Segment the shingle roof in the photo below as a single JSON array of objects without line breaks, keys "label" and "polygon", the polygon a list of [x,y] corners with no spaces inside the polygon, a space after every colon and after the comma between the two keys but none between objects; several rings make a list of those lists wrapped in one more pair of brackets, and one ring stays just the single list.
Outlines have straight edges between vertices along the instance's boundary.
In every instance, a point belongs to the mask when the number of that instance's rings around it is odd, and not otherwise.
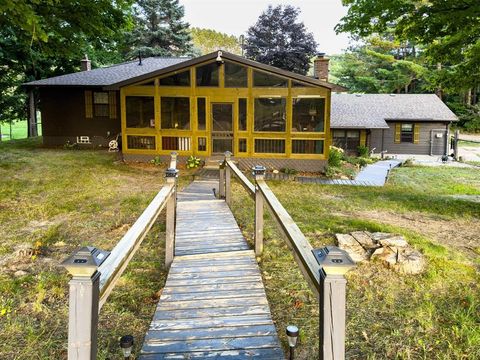
[{"label": "shingle roof", "polygon": [[[143,65],[139,66],[137,61],[128,62],[109,67],[95,69],[90,71],[83,71],[22,84],[25,86],[102,86],[109,90],[119,89],[120,87],[141,81],[203,62],[216,59],[218,52],[216,51],[196,58],[157,58],[153,57],[143,59]],[[345,91],[346,89],[338,85],[319,80],[314,78],[298,74],[254,61],[223,51],[222,58],[234,61],[283,76],[305,82],[312,85],[324,87],[337,91]]]},{"label": "shingle roof", "polygon": [[458,119],[452,111],[434,94],[340,94],[332,93],[331,104],[331,117],[330,126],[333,128],[363,128],[367,129],[380,128],[388,128],[386,121],[390,120],[409,121],[407,120],[426,121],[457,121]]},{"label": "shingle roof", "polygon": [[82,71],[35,81],[24,84],[26,86],[108,86],[134,78],[190,60],[191,59],[186,57],[172,58],[151,57],[142,59],[142,65],[140,65],[138,60],[123,63],[109,67],[99,68],[88,71]]}]

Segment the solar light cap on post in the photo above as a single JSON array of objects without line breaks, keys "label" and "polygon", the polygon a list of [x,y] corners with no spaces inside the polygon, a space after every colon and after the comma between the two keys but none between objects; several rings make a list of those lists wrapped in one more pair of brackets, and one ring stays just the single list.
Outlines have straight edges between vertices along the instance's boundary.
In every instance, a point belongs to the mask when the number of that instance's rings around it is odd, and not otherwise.
[{"label": "solar light cap on post", "polygon": [[286,333],[288,340],[289,345],[290,347],[294,347],[296,346],[299,334],[299,330],[297,326],[292,325],[288,325],[286,329]]},{"label": "solar light cap on post", "polygon": [[266,171],[266,167],[261,165],[257,165],[253,167],[252,168],[252,174],[254,177],[261,176],[265,176]]},{"label": "solar light cap on post", "polygon": [[226,162],[227,161],[231,160],[232,152],[228,151],[227,150],[224,154]]},{"label": "solar light cap on post", "polygon": [[131,355],[133,347],[134,341],[134,337],[131,335],[125,335],[121,337],[120,342],[120,347],[122,351],[125,358],[129,358]]},{"label": "solar light cap on post", "polygon": [[106,259],[110,254],[110,252],[101,250],[94,247],[82,247],[76,252],[72,255],[63,261],[61,264],[71,275],[75,276],[90,277],[96,272],[98,268]]},{"label": "solar light cap on post", "polygon": [[176,178],[178,175],[178,170],[173,168],[168,168],[165,172],[165,177],[168,178]]},{"label": "solar light cap on post", "polygon": [[355,263],[346,251],[339,248],[335,246],[325,246],[327,247],[311,250],[316,259],[318,263],[327,275],[343,275],[356,266]]}]

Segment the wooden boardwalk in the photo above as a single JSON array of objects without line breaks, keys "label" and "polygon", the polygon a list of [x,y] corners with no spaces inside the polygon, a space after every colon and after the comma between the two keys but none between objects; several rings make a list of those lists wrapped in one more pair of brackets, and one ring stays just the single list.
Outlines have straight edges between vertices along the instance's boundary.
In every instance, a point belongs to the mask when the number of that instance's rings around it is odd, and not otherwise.
[{"label": "wooden boardwalk", "polygon": [[218,181],[195,181],[178,195],[175,247],[175,256],[152,322],[146,335],[139,359],[263,359],[268,360],[285,358],[272,320],[260,272],[253,252],[248,246],[230,210],[224,201],[215,199],[212,189],[218,187]]}]

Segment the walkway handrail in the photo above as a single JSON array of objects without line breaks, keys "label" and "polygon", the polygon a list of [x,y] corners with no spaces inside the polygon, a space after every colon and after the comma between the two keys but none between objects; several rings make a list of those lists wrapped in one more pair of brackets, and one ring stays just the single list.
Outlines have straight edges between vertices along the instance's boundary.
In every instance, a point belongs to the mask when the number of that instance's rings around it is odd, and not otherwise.
[{"label": "walkway handrail", "polygon": [[175,209],[176,203],[176,182],[178,170],[176,170],[176,153],[171,153],[170,168],[165,172],[166,182],[151,202],[132,226],[117,244],[110,253],[99,250],[91,247],[82,249],[65,260],[62,264],[73,276],[69,283],[69,313],[68,336],[68,360],[96,359],[97,349],[97,338],[98,316],[100,310],[139,247],[164,208],[166,207],[166,231],[165,254],[165,266],[168,268],[173,260],[174,252]]}]

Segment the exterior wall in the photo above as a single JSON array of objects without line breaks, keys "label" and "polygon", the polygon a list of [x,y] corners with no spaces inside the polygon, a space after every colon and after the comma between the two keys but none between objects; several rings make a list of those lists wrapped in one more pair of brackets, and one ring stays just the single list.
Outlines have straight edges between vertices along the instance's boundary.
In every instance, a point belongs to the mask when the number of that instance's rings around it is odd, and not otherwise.
[{"label": "exterior wall", "polygon": [[[410,143],[395,143],[395,122],[388,122],[389,128],[384,130],[380,129],[372,129],[370,137],[370,149],[375,148],[375,153],[380,153],[382,149],[387,151],[387,154],[401,154],[424,155],[430,155],[431,147],[431,133],[442,133],[442,137],[440,138],[433,137],[432,155],[443,155],[445,152],[445,148],[447,139],[446,134],[447,123],[441,122],[416,122],[420,127],[418,144]],[[383,148],[382,145],[382,130],[383,132]]]},{"label": "exterior wall", "polygon": [[[256,165],[263,165],[269,170],[279,170],[283,168],[288,168],[295,169],[299,171],[310,172],[320,172],[324,170],[327,163],[327,160],[301,159],[288,159],[258,158],[234,158],[233,160],[237,162],[240,169],[246,172]],[[123,154],[124,160],[128,161],[147,162],[151,160],[156,156],[153,155]],[[164,155],[160,155],[161,161],[166,163],[170,160],[170,156]],[[185,163],[188,156],[180,156],[177,158],[179,163]]]},{"label": "exterior wall", "polygon": [[[202,63],[190,68],[190,86],[177,87],[173,86],[159,86],[159,78],[146,80],[141,84],[132,85],[121,88],[121,108],[123,153],[127,155],[168,155],[172,151],[176,151],[181,156],[193,155],[199,157],[208,157],[212,155],[211,126],[212,121],[210,111],[212,103],[234,103],[233,135],[234,141],[233,154],[236,159],[245,158],[314,160],[325,160],[328,155],[328,150],[330,143],[329,129],[330,113],[330,89],[319,86],[306,85],[305,87],[294,87],[291,80],[287,79],[289,87],[253,87],[253,71],[252,67],[247,67],[248,81],[248,87],[240,88],[228,88],[223,85],[224,75],[224,66],[220,67],[219,82],[219,87],[197,87],[195,83],[196,67],[203,65]],[[292,131],[292,102],[295,97],[310,97],[325,98],[324,132],[298,132]],[[258,97],[286,98],[286,132],[255,132],[254,127],[254,100]],[[161,97],[188,97],[190,101],[190,129],[161,129]],[[131,128],[126,126],[126,96],[145,96],[154,98],[155,127]],[[324,140],[324,150],[322,154],[292,154],[292,143],[294,139],[303,140]],[[254,149],[254,139],[279,139],[285,141],[285,154],[256,153]],[[163,137],[180,137],[182,141],[186,138],[191,150],[173,149],[163,149],[162,141]],[[238,125],[238,98],[247,98],[247,129],[240,131]],[[199,129],[197,121],[197,98],[206,98],[206,126],[204,130]],[[140,137],[148,137],[149,144],[143,148],[128,148],[128,136]],[[240,152],[238,139],[247,139],[247,152]],[[207,138],[206,150],[199,151],[199,138]],[[178,74],[186,70],[176,70]],[[167,77],[173,74],[166,74],[161,77]]]},{"label": "exterior wall", "polygon": [[[86,118],[85,93],[86,89],[82,88],[40,88],[40,108],[42,116],[42,131],[44,144],[50,146],[55,146],[64,145],[68,141],[71,143],[77,143],[77,136],[90,136],[91,144],[84,146],[103,146],[108,145],[108,141],[115,138],[117,134],[121,132],[120,119],[120,115],[115,120],[108,117],[100,117]],[[119,96],[117,91],[117,114],[120,114]]]}]

